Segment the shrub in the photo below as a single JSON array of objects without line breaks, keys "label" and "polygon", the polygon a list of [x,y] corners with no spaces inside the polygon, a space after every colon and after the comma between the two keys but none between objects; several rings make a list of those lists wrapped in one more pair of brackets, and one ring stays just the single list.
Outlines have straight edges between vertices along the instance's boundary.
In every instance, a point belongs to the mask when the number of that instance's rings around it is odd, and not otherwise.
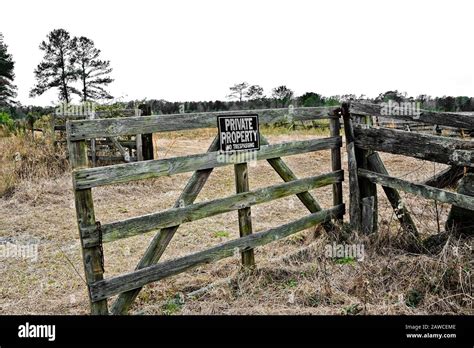
[{"label": "shrub", "polygon": [[8,113],[0,111],[0,128],[2,128],[3,132],[6,132],[8,136],[9,134],[9,133],[13,132],[14,128],[14,122],[10,115]]}]

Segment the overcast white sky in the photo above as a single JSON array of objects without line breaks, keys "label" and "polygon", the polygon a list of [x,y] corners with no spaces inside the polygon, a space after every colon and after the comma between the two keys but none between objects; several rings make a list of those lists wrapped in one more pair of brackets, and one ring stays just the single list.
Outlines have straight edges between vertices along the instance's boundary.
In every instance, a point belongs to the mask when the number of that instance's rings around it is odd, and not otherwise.
[{"label": "overcast white sky", "polygon": [[43,57],[38,45],[52,29],[61,28],[68,30],[72,36],[88,36],[102,52],[102,58],[111,60],[115,82],[108,88],[114,96],[129,99],[153,98],[174,101],[224,99],[231,84],[242,81],[261,85],[268,95],[274,86],[285,84],[299,94],[312,90],[327,96],[351,93],[373,96],[390,89],[405,91],[410,95],[474,95],[473,1],[396,1],[214,0],[173,0],[159,1],[133,0],[29,1],[16,0],[2,2],[2,17],[0,29],[15,61],[18,100],[25,104],[49,105],[57,100],[57,91],[32,99],[27,95],[34,82],[33,70]]}]

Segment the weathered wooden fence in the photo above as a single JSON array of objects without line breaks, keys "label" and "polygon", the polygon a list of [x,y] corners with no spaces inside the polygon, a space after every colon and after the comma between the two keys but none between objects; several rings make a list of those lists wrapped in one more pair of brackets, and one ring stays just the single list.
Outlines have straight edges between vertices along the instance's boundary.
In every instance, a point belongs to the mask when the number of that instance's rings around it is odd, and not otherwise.
[{"label": "weathered wooden fence", "polygon": [[[414,235],[418,235],[416,226],[398,191],[400,190],[426,198],[453,205],[453,210],[466,209],[471,216],[474,209],[474,191],[469,195],[459,192],[468,192],[462,189],[457,193],[442,189],[458,180],[474,167],[474,142],[470,139],[456,139],[445,137],[384,128],[376,128],[372,126],[372,117],[382,117],[381,105],[354,102],[342,106],[346,136],[349,166],[349,179],[351,186],[350,219],[354,229],[367,233],[377,231],[377,203],[376,184],[381,185],[403,228]],[[407,156],[450,165],[450,167],[422,183],[414,183],[389,175],[377,151]],[[391,118],[407,121],[465,129],[474,129],[474,116],[470,114],[438,112],[421,110],[420,114],[390,115]],[[454,221],[451,226],[463,223]],[[471,181],[471,175],[466,180]]]},{"label": "weathered wooden fence", "polygon": [[[132,134],[120,137],[103,137],[91,138],[88,143],[88,155],[91,166],[95,167],[99,161],[103,163],[132,162],[153,159],[154,157],[152,134],[147,133],[145,134]],[[56,141],[56,132],[62,132],[66,130],[65,124],[69,120],[80,120],[112,118],[111,115],[117,117],[136,117],[150,115],[151,111],[147,105],[144,104],[135,109],[125,109],[110,111],[101,111],[89,112],[85,114],[53,114],[51,120],[51,129],[54,129],[53,135],[55,142],[64,143],[64,139]]]},{"label": "weathered wooden fence", "polygon": [[[372,116],[381,116],[381,105],[354,103],[332,108],[306,108],[251,110],[260,115],[260,124],[329,119],[330,125],[330,137],[270,145],[263,136],[260,150],[255,152],[255,160],[266,160],[286,183],[249,191],[247,164],[248,157],[236,156],[232,162],[221,161],[217,136],[206,153],[187,156],[90,168],[87,153],[86,141],[96,138],[216,127],[217,115],[242,114],[246,111],[214,113],[201,113],[87,120],[72,120],[67,123],[68,146],[71,160],[77,217],[82,246],[85,271],[93,314],[109,314],[107,298],[118,295],[111,308],[113,314],[125,314],[143,286],[201,265],[234,255],[236,250],[242,254],[242,262],[245,267],[253,267],[255,263],[253,249],[320,223],[328,230],[334,230],[334,220],[341,222],[345,213],[342,191],[343,172],[341,162],[340,116],[343,118],[348,164],[350,199],[349,212],[350,222],[354,230],[368,234],[377,231],[377,184],[382,187],[403,229],[417,238],[417,227],[399,193],[400,190],[426,198],[453,205],[447,226],[472,234],[474,230],[474,175],[464,175],[474,167],[474,142],[469,139],[458,139],[391,129],[373,127]],[[95,216],[91,188],[100,186],[171,175],[190,171],[194,172],[173,208],[164,211],[101,225]],[[238,210],[240,238],[223,243],[209,249],[176,259],[158,263],[163,253],[181,224],[223,213]],[[128,273],[104,279],[102,244],[145,233],[158,231],[135,270]],[[251,206],[294,194],[312,214],[298,220],[263,232],[252,233]],[[420,184],[390,176],[377,151],[407,156],[451,165],[447,169]],[[298,179],[281,157],[327,149],[331,150],[331,171],[326,174]],[[234,164],[236,195],[200,203],[193,203],[214,168]],[[469,114],[443,113],[421,110],[420,115],[395,115],[391,117],[403,120],[467,129],[474,129],[474,116]],[[333,207],[324,209],[308,191],[326,185],[333,185]],[[443,188],[464,177],[463,182],[457,193]]]},{"label": "weathered wooden fence", "polygon": [[[253,248],[272,242],[321,223],[328,230],[335,228],[332,220],[342,220],[345,211],[342,196],[343,174],[340,149],[342,144],[339,117],[333,108],[317,108],[273,109],[250,111],[259,114],[260,124],[321,119],[330,119],[331,137],[277,144],[269,144],[265,138],[261,137],[261,148],[254,153],[256,160],[267,160],[285,183],[249,191],[247,164],[248,156],[235,156],[233,161],[223,161],[218,151],[219,145],[217,136],[210,146],[207,153],[157,160],[152,160],[90,168],[87,153],[86,141],[96,138],[203,128],[216,128],[218,115],[241,114],[245,111],[215,113],[202,113],[85,120],[71,120],[67,122],[68,149],[70,154],[78,224],[82,246],[84,266],[93,314],[109,314],[107,299],[114,295],[119,295],[110,310],[114,314],[125,314],[143,286],[184,271],[193,267],[234,255],[236,250],[242,254],[242,262],[245,267],[254,267]],[[171,175],[184,172],[194,172],[173,208],[164,211],[106,224],[102,224],[96,219],[91,188],[100,186]],[[176,259],[158,263],[161,256],[181,224],[227,212],[238,211],[240,238],[223,243],[209,249]],[[135,270],[128,273],[104,279],[103,244],[151,231],[158,231]],[[295,194],[312,214],[300,219],[263,232],[253,233],[251,214],[251,206]],[[331,171],[326,174],[299,179],[285,163],[281,157],[329,149],[332,155]],[[194,201],[214,168],[234,164],[236,194],[229,197],[198,203]],[[333,185],[333,206],[324,210],[309,191],[327,185]]]}]

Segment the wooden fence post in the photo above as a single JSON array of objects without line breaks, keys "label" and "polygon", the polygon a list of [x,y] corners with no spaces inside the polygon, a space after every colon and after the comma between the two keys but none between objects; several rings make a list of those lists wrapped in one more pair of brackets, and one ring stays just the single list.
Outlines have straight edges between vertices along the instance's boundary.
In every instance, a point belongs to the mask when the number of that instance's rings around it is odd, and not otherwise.
[{"label": "wooden fence post", "polygon": [[[236,193],[240,193],[249,191],[248,168],[247,163],[240,163],[234,165],[235,175],[236,189]],[[240,237],[244,237],[248,235],[252,234],[251,207],[239,209],[238,214]],[[242,263],[244,267],[251,268],[255,266],[254,251],[252,248],[251,250],[245,251],[241,253],[242,257]]]},{"label": "wooden fence post", "polygon": [[[90,228],[96,228],[96,223],[91,189],[74,190],[74,191],[78,226],[80,231]],[[88,287],[92,283],[103,279],[103,254],[100,246],[93,246],[95,247],[82,248],[85,275]],[[68,138],[68,144],[70,156],[71,169],[88,168],[88,160],[87,145],[85,140],[71,142]],[[93,302],[90,296],[91,315],[107,315],[108,311],[107,300],[102,300]],[[84,245],[82,241],[83,236],[80,232],[81,244]]]},{"label": "wooden fence post", "polygon": [[[152,133],[147,133],[141,135],[142,150],[141,151],[143,158],[142,160],[150,160],[154,159],[153,141],[152,137]],[[138,107],[141,111],[141,116],[150,116],[151,114],[151,107],[146,104],[142,104]],[[137,149],[138,151],[138,146]]]},{"label": "wooden fence post", "polygon": [[357,162],[355,150],[354,136],[354,132],[350,113],[349,109],[351,105],[348,103],[342,103],[342,111],[346,141],[346,147],[348,158],[349,184],[350,195],[349,202],[349,208],[350,222],[353,229],[357,231],[361,231],[361,202],[360,193],[357,170]]},{"label": "wooden fence post", "polygon": [[[143,161],[142,142],[142,134],[136,134],[136,160],[139,161]],[[142,110],[140,109],[136,109],[137,115],[135,116],[141,116],[142,114]]]},{"label": "wooden fence post", "polygon": [[363,197],[361,204],[362,204],[361,209],[362,218],[361,223],[361,229],[362,233],[367,234],[374,232],[374,221],[375,221],[374,217],[377,218],[376,210],[375,205],[375,197],[373,196]]},{"label": "wooden fence post", "polygon": [[[470,210],[458,207],[453,205],[449,213],[448,218],[445,225],[446,230],[452,232],[456,235],[466,234],[467,235],[474,235],[474,212]],[[474,196],[474,173],[468,173],[460,182],[457,191],[458,193],[471,196]]]},{"label": "wooden fence post", "polygon": [[[331,149],[331,159],[332,171],[337,171],[342,169],[341,154],[341,150],[339,147]],[[339,115],[335,115],[329,119],[330,133],[330,137],[336,137],[340,136],[340,130],[341,126],[340,122]],[[333,184],[333,205],[335,206],[343,204],[343,198],[342,183]],[[343,219],[343,215],[338,216],[336,220],[342,224]]]},{"label": "wooden fence post", "polygon": [[[378,227],[378,214],[377,185],[364,178],[358,177],[359,189],[360,189],[361,209],[361,224],[363,233],[368,234],[376,232]],[[373,153],[373,151],[362,149],[356,146],[355,151],[357,162],[357,168],[368,169],[367,157]],[[367,116],[361,117],[357,116],[357,123],[364,127],[370,127],[373,125],[372,116]],[[366,199],[365,204],[363,199],[373,197],[373,199],[367,200]],[[372,220],[370,221],[364,221],[366,220]]]},{"label": "wooden fence post", "polygon": [[[90,144],[91,158],[92,166],[95,167],[96,165],[96,140],[97,139],[93,138],[91,139],[90,140]],[[95,119],[95,112],[93,112],[89,114],[89,119]]]}]

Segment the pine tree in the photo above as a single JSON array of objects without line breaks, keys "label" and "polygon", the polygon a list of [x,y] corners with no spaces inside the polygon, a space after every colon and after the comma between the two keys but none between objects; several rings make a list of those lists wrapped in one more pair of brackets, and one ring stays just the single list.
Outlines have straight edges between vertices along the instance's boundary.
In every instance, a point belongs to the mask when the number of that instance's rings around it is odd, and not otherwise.
[{"label": "pine tree", "polygon": [[245,97],[250,100],[256,100],[262,98],[263,96],[264,89],[261,86],[257,85],[252,85],[247,89],[245,93]]},{"label": "pine tree", "polygon": [[282,107],[287,107],[294,94],[294,92],[286,86],[282,85],[282,86],[277,87],[272,90],[272,97],[278,102],[276,103],[280,102]]},{"label": "pine tree", "polygon": [[76,75],[81,84],[81,90],[76,93],[81,96],[82,101],[86,101],[100,99],[109,99],[114,98],[103,88],[114,80],[108,75],[113,71],[110,65],[110,61],[100,60],[99,57],[101,51],[95,47],[93,41],[85,37],[80,37],[78,38],[74,38],[72,44],[73,51],[72,58]]},{"label": "pine tree", "polygon": [[7,46],[3,40],[3,36],[0,32],[0,106],[7,106],[13,104],[12,98],[16,98],[16,87],[13,83],[14,77],[14,62],[12,58],[11,54],[8,53]]},{"label": "pine tree", "polygon": [[241,82],[243,83],[234,84],[234,86],[230,87],[229,88],[231,92],[227,97],[227,98],[232,99],[236,99],[240,101],[238,102],[242,102],[242,101],[245,96],[245,91],[249,86],[250,85],[246,82]]},{"label": "pine tree", "polygon": [[41,43],[39,47],[44,53],[43,61],[37,66],[34,73],[37,83],[30,92],[30,96],[33,97],[41,95],[51,88],[58,88],[59,92],[59,99],[67,103],[71,102],[71,93],[77,93],[77,90],[71,85],[76,79],[76,77],[71,59],[72,51],[72,42],[69,33],[63,29],[56,29],[49,33],[46,40]]}]

